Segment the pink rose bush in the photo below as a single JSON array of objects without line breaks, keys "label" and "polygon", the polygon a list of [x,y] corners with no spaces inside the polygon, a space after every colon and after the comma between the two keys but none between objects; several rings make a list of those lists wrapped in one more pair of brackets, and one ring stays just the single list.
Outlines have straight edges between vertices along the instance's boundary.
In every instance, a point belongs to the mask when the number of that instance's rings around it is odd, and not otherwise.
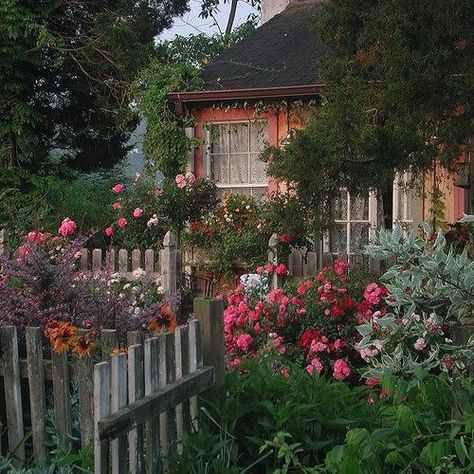
[{"label": "pink rose bush", "polygon": [[178,234],[184,231],[185,225],[199,217],[215,204],[215,186],[204,180],[197,180],[192,173],[178,174],[174,179],[166,179],[162,187],[157,188],[154,181],[138,174],[129,185],[117,184],[113,186],[111,196],[113,200],[110,204],[115,214],[112,222],[105,226],[103,231],[109,243],[114,245],[132,248],[138,247],[159,248],[167,231],[171,230]]},{"label": "pink rose bush", "polygon": [[358,369],[367,363],[355,347],[359,337],[356,326],[370,314],[385,312],[384,298],[388,293],[385,288],[373,283],[364,289],[352,287],[349,280],[349,265],[337,259],[332,266],[325,268],[314,278],[263,293],[262,289],[273,273],[287,275],[287,268],[282,264],[261,266],[256,269],[256,274],[244,275],[238,287],[227,295],[224,324],[226,351],[230,367],[239,367],[244,358],[272,358],[300,363],[309,375],[324,374],[339,381],[353,381],[358,379]]}]

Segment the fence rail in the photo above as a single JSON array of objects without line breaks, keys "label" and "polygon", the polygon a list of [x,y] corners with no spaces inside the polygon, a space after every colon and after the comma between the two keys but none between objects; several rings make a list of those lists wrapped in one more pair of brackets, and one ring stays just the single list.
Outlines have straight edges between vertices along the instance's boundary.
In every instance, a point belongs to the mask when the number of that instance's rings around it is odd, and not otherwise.
[{"label": "fence rail", "polygon": [[[108,473],[145,472],[145,464],[148,472],[157,472],[162,466],[161,455],[177,450],[183,433],[191,427],[192,418],[196,416],[196,396],[214,385],[214,367],[203,367],[200,357],[193,361],[193,370],[189,369],[189,360],[182,356],[190,353],[189,346],[200,346],[198,341],[201,336],[198,321],[193,321],[186,327],[178,328],[175,334],[168,334],[145,340],[144,346],[136,345],[130,347],[128,363],[125,354],[113,356],[111,361],[96,364],[94,370],[95,436],[95,473]],[[137,389],[141,393],[140,397],[128,397],[127,394],[136,393]],[[181,371],[176,370],[177,365],[181,365]]]},{"label": "fence rail", "polygon": [[[222,379],[224,372],[224,337],[222,329],[222,302],[197,297],[194,304],[195,319],[177,329],[175,334],[168,334],[144,340],[144,334],[136,331],[127,333],[128,354],[110,355],[113,349],[119,347],[118,333],[114,330],[102,330],[100,337],[101,355],[95,358],[73,358],[67,353],[55,354],[47,347],[40,328],[25,328],[24,342],[20,340],[17,327],[0,327],[1,354],[0,359],[0,381],[4,394],[4,400],[0,402],[0,422],[6,443],[0,443],[0,455],[11,455],[16,465],[21,466],[28,458],[42,459],[48,456],[47,435],[48,411],[53,411],[55,427],[60,439],[67,443],[73,435],[79,435],[83,448],[94,439],[94,431],[102,440],[115,436],[118,426],[124,427],[127,419],[128,442],[122,435],[109,444],[111,451],[106,465],[113,468],[117,454],[129,453],[130,472],[142,472],[132,464],[143,454],[151,432],[157,444],[162,439],[162,451],[170,445],[174,448],[184,432],[197,417],[198,409],[196,395]],[[164,406],[164,413],[148,423],[146,429],[138,425],[145,406],[154,410]],[[101,390],[108,391],[110,395],[109,406],[102,400]],[[166,439],[162,426],[168,426],[175,426]],[[160,452],[155,449],[152,456],[155,466]],[[103,382],[103,370],[110,375],[109,382]],[[94,396],[94,372],[101,381],[96,383]],[[72,399],[78,398],[78,408],[74,407]],[[120,409],[126,410],[127,415],[121,414]],[[105,417],[114,414],[111,421]],[[104,383],[106,387],[98,388]]]}]

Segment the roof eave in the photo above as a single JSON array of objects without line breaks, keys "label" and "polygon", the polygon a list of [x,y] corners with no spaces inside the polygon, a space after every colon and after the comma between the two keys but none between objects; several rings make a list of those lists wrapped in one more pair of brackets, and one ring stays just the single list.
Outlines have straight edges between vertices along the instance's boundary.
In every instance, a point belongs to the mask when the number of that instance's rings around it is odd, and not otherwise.
[{"label": "roof eave", "polygon": [[316,96],[324,88],[324,84],[313,84],[309,85],[287,86],[244,89],[212,90],[185,92],[173,92],[168,94],[169,98],[178,103],[187,104],[209,102],[218,102],[236,100],[253,100],[298,97]]}]

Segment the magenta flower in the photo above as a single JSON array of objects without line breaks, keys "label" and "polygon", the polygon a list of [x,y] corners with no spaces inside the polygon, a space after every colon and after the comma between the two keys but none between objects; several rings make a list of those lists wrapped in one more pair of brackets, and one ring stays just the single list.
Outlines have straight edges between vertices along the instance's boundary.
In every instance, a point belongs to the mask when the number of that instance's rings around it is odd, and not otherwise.
[{"label": "magenta flower", "polygon": [[116,194],[123,192],[124,188],[125,189],[124,185],[120,184],[117,184],[112,187],[113,192],[118,193]]},{"label": "magenta flower", "polygon": [[106,228],[105,231],[106,236],[109,237],[113,236],[114,232],[113,233],[113,228],[109,226],[109,227]]},{"label": "magenta flower", "polygon": [[117,210],[122,208],[122,207],[121,203],[117,201],[118,202],[114,202],[112,206],[113,209]]}]

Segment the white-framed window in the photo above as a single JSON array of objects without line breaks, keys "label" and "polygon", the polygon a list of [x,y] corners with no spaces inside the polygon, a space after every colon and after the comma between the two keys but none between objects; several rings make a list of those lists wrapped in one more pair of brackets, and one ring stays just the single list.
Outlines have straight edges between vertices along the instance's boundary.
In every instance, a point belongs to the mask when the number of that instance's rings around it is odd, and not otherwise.
[{"label": "white-framed window", "polygon": [[323,251],[338,254],[344,253],[348,255],[352,255],[357,254],[364,245],[368,244],[373,237],[377,224],[377,200],[374,193],[369,193],[367,197],[353,196],[345,190],[341,190],[339,196],[334,203],[334,226],[323,241]]},{"label": "white-framed window", "polygon": [[216,183],[221,195],[230,192],[258,196],[266,194],[268,183],[265,165],[259,158],[267,140],[267,122],[263,120],[249,120],[247,121],[223,122],[207,123],[207,175]]},{"label": "white-framed window", "polygon": [[393,185],[393,226],[400,225],[405,232],[406,233],[414,228],[414,222],[413,207],[415,203],[415,199],[414,190],[411,185],[411,175],[408,171],[402,174],[397,173]]}]

